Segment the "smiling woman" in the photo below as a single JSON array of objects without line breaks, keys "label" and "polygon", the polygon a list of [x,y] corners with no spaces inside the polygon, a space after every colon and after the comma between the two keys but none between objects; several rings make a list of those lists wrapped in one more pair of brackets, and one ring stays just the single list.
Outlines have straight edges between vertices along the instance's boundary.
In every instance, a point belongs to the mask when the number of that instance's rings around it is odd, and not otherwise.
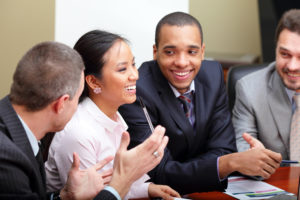
[{"label": "smiling woman", "polygon": [[[73,152],[77,152],[81,159],[81,168],[87,168],[94,165],[108,156],[115,155],[120,145],[122,133],[127,130],[127,126],[121,115],[117,112],[120,105],[133,103],[136,99],[136,82],[138,79],[138,72],[135,66],[135,60],[130,48],[125,39],[115,34],[103,31],[96,30],[87,33],[81,37],[75,45],[74,49],[77,50],[82,57],[85,65],[85,87],[80,99],[80,103],[74,116],[65,128],[65,129],[55,136],[50,147],[48,160],[45,167],[47,174],[47,189],[51,191],[60,189],[65,183],[67,179],[67,172],[72,163],[72,156]],[[174,196],[179,196],[177,192],[166,186],[157,185],[147,182],[149,176],[145,174],[133,184],[125,199],[132,198],[157,197],[168,198],[171,194]],[[109,175],[114,163],[112,162],[103,167],[101,172],[104,179],[108,183],[110,179]]]},{"label": "smiling woman", "polygon": [[[101,108],[104,113],[112,119],[115,119],[114,115],[117,113],[117,109],[122,105],[127,103],[133,103],[136,99],[136,82],[138,78],[138,72],[135,65],[134,58],[129,47],[125,42],[120,40],[115,42],[104,57],[105,59],[102,71],[101,79],[96,78],[96,76],[92,75],[86,76],[86,82],[89,88],[89,95],[97,105]],[[96,87],[101,88],[102,93],[97,94],[92,92]]]}]

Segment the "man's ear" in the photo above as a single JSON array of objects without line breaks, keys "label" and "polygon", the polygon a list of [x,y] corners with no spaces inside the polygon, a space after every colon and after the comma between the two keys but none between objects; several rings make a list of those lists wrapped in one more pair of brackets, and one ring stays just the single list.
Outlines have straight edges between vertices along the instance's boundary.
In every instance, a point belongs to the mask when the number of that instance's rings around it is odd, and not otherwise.
[{"label": "man's ear", "polygon": [[87,75],[85,78],[85,80],[87,84],[92,90],[96,88],[101,88],[101,84],[100,86],[99,81],[94,75]]},{"label": "man's ear", "polygon": [[60,97],[55,101],[53,102],[53,106],[52,106],[55,113],[60,114],[63,112],[66,102],[70,99],[70,96],[67,94],[64,95]]},{"label": "man's ear", "polygon": [[156,60],[157,58],[157,48],[155,44],[153,46],[153,60]]},{"label": "man's ear", "polygon": [[201,55],[202,53],[201,57],[202,61],[204,59],[205,51],[205,43],[203,43],[202,46],[201,51],[202,49]]}]

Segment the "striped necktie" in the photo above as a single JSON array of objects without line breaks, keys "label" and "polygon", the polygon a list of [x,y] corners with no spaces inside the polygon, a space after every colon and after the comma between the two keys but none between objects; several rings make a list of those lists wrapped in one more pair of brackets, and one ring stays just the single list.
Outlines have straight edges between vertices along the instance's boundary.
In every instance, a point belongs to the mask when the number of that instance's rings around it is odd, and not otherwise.
[{"label": "striped necktie", "polygon": [[179,96],[178,98],[181,103],[182,103],[184,111],[185,114],[192,126],[194,123],[194,121],[191,116],[192,114],[192,104],[193,94],[194,93],[190,92]]},{"label": "striped necktie", "polygon": [[293,160],[300,161],[300,94],[296,93],[293,97],[294,100],[296,104],[296,109],[293,114],[291,123],[290,140],[290,159]]}]

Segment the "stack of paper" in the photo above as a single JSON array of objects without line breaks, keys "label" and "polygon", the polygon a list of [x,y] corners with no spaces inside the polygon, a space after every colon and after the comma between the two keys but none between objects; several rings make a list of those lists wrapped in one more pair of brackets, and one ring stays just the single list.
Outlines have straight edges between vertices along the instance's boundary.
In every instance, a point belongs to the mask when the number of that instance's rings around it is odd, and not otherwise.
[{"label": "stack of paper", "polygon": [[258,181],[250,179],[240,176],[232,176],[234,177],[229,177],[228,182],[228,186],[225,193],[235,198],[240,199],[266,199],[282,194],[291,195],[295,195],[291,193],[289,193],[279,188],[262,181]]}]

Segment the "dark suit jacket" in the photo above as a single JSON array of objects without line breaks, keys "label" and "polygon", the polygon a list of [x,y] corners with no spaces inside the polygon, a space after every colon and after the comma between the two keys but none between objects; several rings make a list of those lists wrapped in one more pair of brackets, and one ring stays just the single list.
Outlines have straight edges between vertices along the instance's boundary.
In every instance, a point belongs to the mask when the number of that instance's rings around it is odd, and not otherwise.
[{"label": "dark suit jacket", "polygon": [[117,198],[110,192],[106,190],[102,190],[94,199],[95,200],[117,200]]},{"label": "dark suit jacket", "polygon": [[[7,199],[11,200],[16,199],[28,200],[41,199],[47,199],[50,197],[50,193],[46,194],[45,180],[45,176],[42,176],[39,170],[39,166],[37,162],[28,139],[25,131],[17,115],[10,102],[8,97],[6,97],[0,101],[0,199]],[[108,191],[101,191],[95,199],[117,200],[109,191]]]},{"label": "dark suit jacket", "polygon": [[25,131],[19,119],[10,102],[8,97],[6,97],[0,101],[0,128],[1,126],[0,135],[0,199],[46,199],[45,183],[39,170],[39,166],[36,160],[30,144]]},{"label": "dark suit jacket", "polygon": [[[137,96],[141,96],[147,108],[153,124],[155,126],[160,124],[166,128],[166,134],[169,138],[169,142],[162,160],[160,164],[153,170],[149,174],[154,183],[169,185],[182,194],[216,190],[223,190],[227,185],[227,180],[220,182],[218,177],[217,160],[218,157],[236,151],[236,147],[233,127],[232,126],[223,76],[222,68],[217,62],[211,61],[203,61],[199,72],[194,80],[195,84],[195,96],[196,134],[185,115],[180,103],[176,98],[167,81],[161,72],[156,61],[144,62],[139,69],[139,79],[137,82]],[[150,130],[141,107],[137,101],[133,104],[125,105],[120,108],[120,112],[128,124],[131,138],[131,146],[135,146],[145,140],[150,134]]]}]

